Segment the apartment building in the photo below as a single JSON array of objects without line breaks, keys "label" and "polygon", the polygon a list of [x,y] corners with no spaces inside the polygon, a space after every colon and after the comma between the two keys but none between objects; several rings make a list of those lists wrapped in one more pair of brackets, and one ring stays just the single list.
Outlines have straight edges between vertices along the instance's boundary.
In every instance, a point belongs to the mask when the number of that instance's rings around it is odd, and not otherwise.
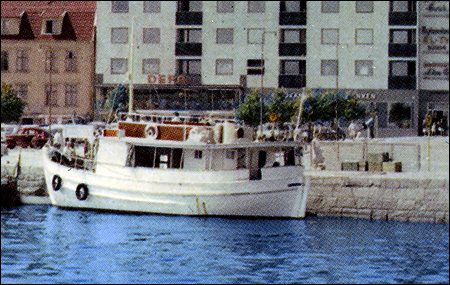
[{"label": "apartment building", "polygon": [[95,1],[1,1],[1,81],[12,85],[27,105],[23,116],[24,122],[29,123],[41,115],[52,116],[52,122],[60,115],[92,116],[93,104],[93,88],[95,69],[95,37],[94,33],[95,7]]},{"label": "apartment building", "polygon": [[[393,136],[416,135],[421,132],[421,123],[427,112],[431,111],[448,122],[448,2],[442,1],[98,1],[97,6],[97,58],[95,76],[96,100],[102,101],[108,92],[119,84],[133,87],[134,109],[213,110],[230,110],[255,89],[261,89],[266,96],[280,88],[294,97],[321,91],[339,91],[356,96],[367,108],[367,115],[376,120],[378,136]],[[394,109],[405,114],[401,121],[394,121],[392,114]]]}]

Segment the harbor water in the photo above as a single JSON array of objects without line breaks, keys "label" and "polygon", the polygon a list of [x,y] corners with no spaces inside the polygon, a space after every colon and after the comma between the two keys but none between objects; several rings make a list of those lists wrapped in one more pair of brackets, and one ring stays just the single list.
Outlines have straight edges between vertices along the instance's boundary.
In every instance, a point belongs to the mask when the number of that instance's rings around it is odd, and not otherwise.
[{"label": "harbor water", "polygon": [[238,219],[126,214],[90,211],[67,210],[45,205],[27,205],[9,209],[3,209],[1,213],[1,283],[183,283],[213,283],[232,284],[255,283],[298,283],[302,284],[361,283],[421,284],[428,283],[449,284],[449,224],[415,223],[345,218],[308,217],[304,220],[288,219]]}]

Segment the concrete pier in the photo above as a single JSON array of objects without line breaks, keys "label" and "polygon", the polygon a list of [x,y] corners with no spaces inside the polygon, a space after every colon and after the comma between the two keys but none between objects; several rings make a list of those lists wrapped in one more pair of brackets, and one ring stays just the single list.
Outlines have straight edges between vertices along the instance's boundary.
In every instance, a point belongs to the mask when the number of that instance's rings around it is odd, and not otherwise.
[{"label": "concrete pier", "polygon": [[[438,137],[431,140],[430,156],[428,157],[427,138],[412,138],[402,139],[400,143],[392,139],[384,141],[376,140],[367,142],[366,149],[395,150],[391,155],[397,160],[403,162],[404,172],[340,171],[336,169],[341,161],[363,154],[358,154],[348,145],[355,145],[360,148],[359,142],[323,142],[321,147],[325,167],[324,171],[316,170],[310,163],[312,159],[310,151],[305,153],[304,160],[306,169],[305,176],[311,178],[310,189],[307,204],[307,215],[332,216],[417,222],[449,223],[449,151],[448,138]],[[46,190],[42,165],[42,150],[16,148],[9,151],[8,155],[2,157],[1,164],[2,181],[15,173],[20,153],[20,173],[17,180],[17,188],[22,202],[26,204],[50,203]],[[340,149],[337,156],[335,149]],[[403,149],[397,146],[406,145]]]}]

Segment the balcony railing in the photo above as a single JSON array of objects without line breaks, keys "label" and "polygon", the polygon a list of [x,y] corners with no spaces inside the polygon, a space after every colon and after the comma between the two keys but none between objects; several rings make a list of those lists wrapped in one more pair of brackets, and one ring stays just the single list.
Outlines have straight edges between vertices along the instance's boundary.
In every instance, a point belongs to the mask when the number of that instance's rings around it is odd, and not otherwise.
[{"label": "balcony railing", "polygon": [[279,75],[279,88],[299,88],[306,87],[306,75],[302,74],[303,75]]},{"label": "balcony railing", "polygon": [[202,12],[177,12],[176,15],[176,25],[202,25]]},{"label": "balcony railing", "polygon": [[400,89],[415,90],[416,88],[416,76],[412,75],[408,76],[389,76],[388,81],[388,88],[391,89]]},{"label": "balcony railing", "polygon": [[279,20],[279,24],[282,25],[306,25],[307,21],[306,12],[280,12]]},{"label": "balcony railing", "polygon": [[280,43],[279,46],[279,56],[306,56],[306,44],[304,43]]},{"label": "balcony railing", "polygon": [[389,43],[389,57],[416,57],[417,55],[417,49],[416,44],[395,44],[391,43],[390,45]]},{"label": "balcony railing", "polygon": [[389,25],[408,26],[413,26],[417,25],[417,13],[415,12],[393,12],[389,14]]},{"label": "balcony railing", "polygon": [[175,50],[175,55],[178,56],[202,56],[202,44],[200,43],[176,43]]}]

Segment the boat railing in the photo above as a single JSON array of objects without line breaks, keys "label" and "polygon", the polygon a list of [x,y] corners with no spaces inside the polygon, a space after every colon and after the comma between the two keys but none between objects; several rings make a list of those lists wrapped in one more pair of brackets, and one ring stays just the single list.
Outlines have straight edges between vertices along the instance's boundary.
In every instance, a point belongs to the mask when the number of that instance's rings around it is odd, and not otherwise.
[{"label": "boat railing", "polygon": [[87,154],[87,156],[71,155],[65,154],[59,149],[49,145],[48,150],[48,155],[50,159],[54,162],[71,168],[87,170],[92,171],[95,169],[95,161],[92,154]]},{"label": "boat railing", "polygon": [[229,115],[221,115],[212,113],[196,114],[180,115],[175,112],[160,112],[156,113],[118,113],[118,121],[124,121],[148,123],[155,123],[160,124],[174,122],[179,122],[182,124],[213,124],[227,122],[232,122],[237,123],[237,120]]}]

